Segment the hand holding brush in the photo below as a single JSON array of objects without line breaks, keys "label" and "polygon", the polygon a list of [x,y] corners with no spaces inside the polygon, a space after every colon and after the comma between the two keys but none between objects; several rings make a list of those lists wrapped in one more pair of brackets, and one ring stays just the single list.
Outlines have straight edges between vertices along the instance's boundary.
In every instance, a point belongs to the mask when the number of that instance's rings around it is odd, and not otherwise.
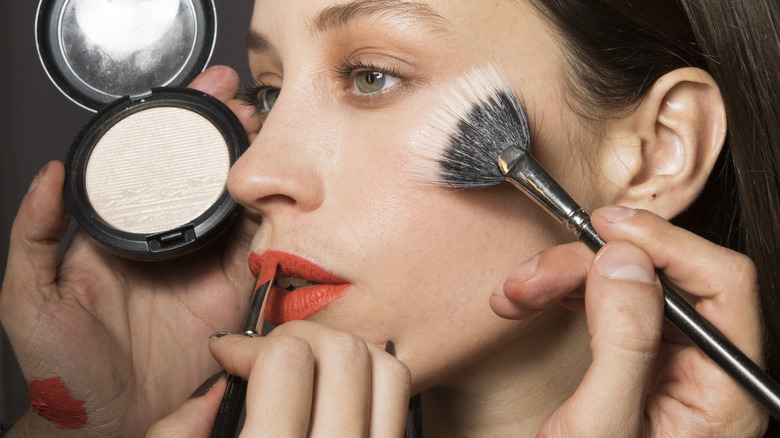
[{"label": "hand holding brush", "polygon": [[[239,376],[229,375],[227,379],[227,384],[212,432],[212,438],[231,438],[235,437],[246,398],[247,382]],[[257,285],[251,299],[245,324],[242,329],[242,334],[249,336],[259,336],[258,327],[264,320],[265,306],[276,275],[276,266],[264,266],[263,270],[258,278]]]},{"label": "hand holding brush", "polygon": [[[539,164],[531,154],[531,137],[526,111],[505,76],[496,66],[474,71],[456,84],[443,100],[443,105],[433,115],[429,135],[421,146],[421,154],[428,156],[431,167],[420,172],[431,182],[458,189],[470,189],[494,186],[508,181],[528,195],[573,233],[593,251],[597,251],[606,244],[591,225],[590,217]],[[736,347],[686,301],[680,295],[670,283],[659,273],[664,299],[664,313],[667,319],[725,371],[776,418],[780,419],[780,385]]]}]

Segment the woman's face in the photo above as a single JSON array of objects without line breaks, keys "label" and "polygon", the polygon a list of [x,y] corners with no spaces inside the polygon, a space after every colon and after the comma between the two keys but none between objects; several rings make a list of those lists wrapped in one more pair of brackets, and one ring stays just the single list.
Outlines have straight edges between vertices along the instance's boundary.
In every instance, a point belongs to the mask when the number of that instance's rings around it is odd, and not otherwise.
[{"label": "woman's face", "polygon": [[298,0],[257,0],[248,41],[250,67],[260,85],[254,98],[264,125],[249,149],[231,171],[229,186],[233,195],[253,215],[262,216],[262,225],[254,238],[253,251],[259,256],[272,249],[309,261],[349,283],[344,295],[320,297],[302,288],[284,319],[322,299],[327,307],[314,314],[303,312],[307,319],[357,334],[379,345],[392,339],[400,357],[411,369],[416,389],[452,383],[455,375],[487,357],[532,355],[551,344],[542,340],[560,335],[570,314],[556,307],[526,322],[511,322],[500,319],[489,309],[490,294],[516,265],[567,236],[558,224],[523,195],[507,185],[479,191],[453,191],[420,183],[412,174],[417,159],[415,147],[437,96],[471,68],[498,61],[526,103],[535,137],[534,154],[580,201],[589,202],[582,182],[588,179],[580,142],[576,150],[567,146],[581,134],[565,127],[578,125],[564,100],[560,53],[549,27],[526,3],[509,1],[444,0],[427,2]]}]

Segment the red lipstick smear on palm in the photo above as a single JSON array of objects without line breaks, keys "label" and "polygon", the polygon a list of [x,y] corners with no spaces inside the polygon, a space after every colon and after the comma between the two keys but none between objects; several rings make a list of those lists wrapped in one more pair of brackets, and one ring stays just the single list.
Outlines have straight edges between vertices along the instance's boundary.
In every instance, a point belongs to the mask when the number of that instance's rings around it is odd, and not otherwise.
[{"label": "red lipstick smear on palm", "polygon": [[267,251],[263,255],[251,254],[249,258],[249,267],[253,274],[258,277],[258,285],[265,282],[274,274],[274,270],[268,267],[276,267],[276,279],[283,277],[293,277],[315,283],[292,291],[288,291],[277,286],[272,288],[266,306],[265,319],[274,325],[278,325],[288,321],[305,319],[323,310],[346,293],[352,284],[326,271],[322,268],[308,261],[294,255],[277,251]]},{"label": "red lipstick smear on palm", "polygon": [[37,413],[51,422],[59,429],[75,429],[83,427],[87,421],[86,410],[81,406],[84,402],[73,398],[64,384],[59,377],[55,377],[48,379],[31,381],[28,386],[32,407]]}]

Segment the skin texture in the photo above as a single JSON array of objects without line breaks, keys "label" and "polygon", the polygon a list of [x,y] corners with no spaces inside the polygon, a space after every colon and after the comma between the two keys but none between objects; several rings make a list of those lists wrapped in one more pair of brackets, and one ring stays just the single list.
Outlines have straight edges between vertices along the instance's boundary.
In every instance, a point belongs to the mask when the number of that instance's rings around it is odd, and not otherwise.
[{"label": "skin texture", "polygon": [[[224,386],[220,380],[207,394],[181,404],[196,386],[220,367],[249,379],[246,433],[255,436],[303,436],[311,422],[310,436],[401,436],[409,395],[423,392],[426,437],[534,436],[756,436],[766,425],[766,415],[711,363],[664,324],[655,266],[689,293],[697,308],[755,360],[762,361],[755,271],[748,259],[710,244],[665,222],[695,197],[721,145],[724,125],[716,83],[695,69],[675,72],[658,83],[631,117],[595,127],[580,120],[566,105],[562,56],[550,27],[522,2],[436,1],[396,11],[398,2],[367,2],[382,6],[382,13],[324,14],[339,1],[256,1],[249,58],[253,74],[265,85],[282,89],[271,111],[258,114],[235,101],[236,75],[223,67],[205,72],[193,85],[227,101],[246,126],[253,144],[231,170],[229,187],[246,214],[227,241],[203,254],[151,268],[112,257],[81,233],[76,236],[60,266],[55,253],[67,219],[61,199],[62,165],[55,162],[36,178],[15,222],[0,314],[29,380],[60,376],[76,399],[83,400],[90,420],[84,430],[97,436],[140,435],[155,421],[181,407],[150,430],[149,436],[208,436]],[[606,207],[593,213],[594,225],[609,243],[594,257],[526,198],[507,185],[476,192],[455,192],[418,184],[408,171],[415,158],[414,145],[437,94],[473,66],[499,61],[529,108],[536,158],[589,209],[618,202],[635,208]],[[211,332],[238,329],[253,282],[246,265],[250,252],[261,256],[266,250],[284,251],[315,264],[352,284],[348,293],[308,320],[284,323],[263,339],[234,335],[206,340]],[[361,71],[381,71],[401,80],[367,97],[356,86]],[[32,412],[21,421],[13,433],[61,433]],[[45,324],[32,331],[24,322],[34,317]],[[395,358],[382,349],[388,339],[395,343]],[[58,364],[47,359],[56,345]]]}]

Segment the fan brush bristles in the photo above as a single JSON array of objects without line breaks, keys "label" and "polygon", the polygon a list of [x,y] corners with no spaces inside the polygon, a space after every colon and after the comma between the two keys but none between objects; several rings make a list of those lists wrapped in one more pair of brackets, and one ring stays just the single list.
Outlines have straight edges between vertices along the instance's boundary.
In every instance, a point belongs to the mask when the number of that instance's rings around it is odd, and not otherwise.
[{"label": "fan brush bristles", "polygon": [[444,92],[438,105],[431,114],[429,129],[423,133],[419,151],[428,161],[420,171],[420,176],[425,182],[460,189],[487,187],[502,183],[505,179],[497,164],[498,157],[508,146],[530,151],[530,135],[527,116],[522,104],[499,67],[491,64],[485,67],[474,69],[456,82],[452,88]]}]

